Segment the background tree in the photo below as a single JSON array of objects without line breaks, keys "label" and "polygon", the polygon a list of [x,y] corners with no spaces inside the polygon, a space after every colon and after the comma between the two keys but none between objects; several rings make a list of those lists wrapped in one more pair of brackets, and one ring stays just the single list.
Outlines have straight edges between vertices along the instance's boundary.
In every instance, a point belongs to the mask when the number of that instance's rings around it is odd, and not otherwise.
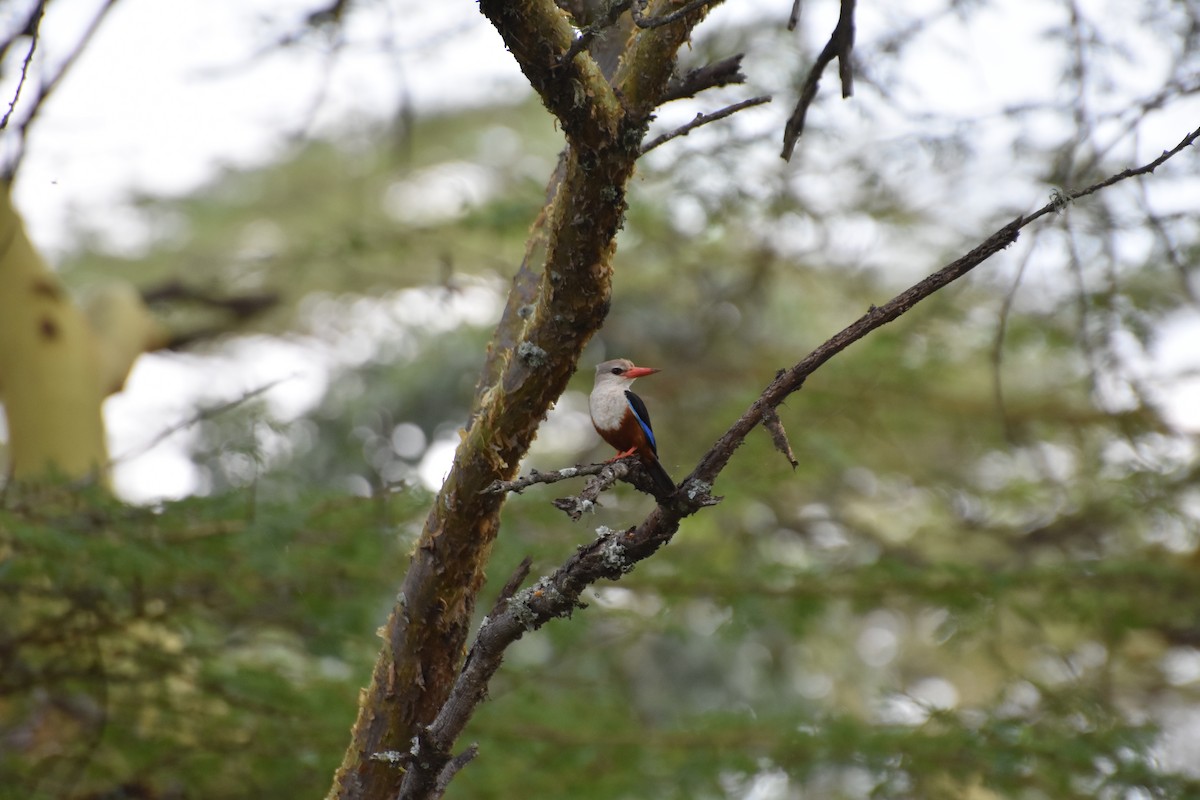
[{"label": "background tree", "polygon": [[[611,587],[588,590],[589,609],[517,643],[466,734],[482,752],[451,789],[466,796],[783,796],[804,789],[827,796],[1086,796],[1131,790],[1178,797],[1193,789],[1172,751],[1194,702],[1192,580],[1194,443],[1146,353],[1165,345],[1163,320],[1186,321],[1196,229],[1187,211],[1165,213],[1153,186],[1169,185],[1184,151],[1134,192],[1128,181],[1029,228],[1001,262],[837,356],[780,410],[799,461],[793,474],[765,436],[750,436],[720,479],[725,502],[690,519],[670,548]],[[1145,93],[1118,91],[1105,56],[1141,29],[1063,5],[1049,36],[1066,44],[1068,97],[947,124],[906,113],[905,52],[925,50],[990,8],[957,6],[923,19],[860,19],[853,118],[823,104],[811,111],[791,169],[778,166],[778,125],[763,158],[758,123],[708,125],[642,159],[624,225],[610,320],[583,360],[623,354],[669,368],[650,394],[668,466],[682,477],[781,367],[938,264],[952,260],[1016,215],[997,206],[988,133],[1073,131],[1061,137],[1033,138],[999,170],[1025,205],[1044,192],[1030,174],[1068,192],[1150,159],[1180,139],[1178,130],[1138,158],[1130,144],[1159,108],[1188,102],[1188,6],[1148,9],[1143,24],[1176,33],[1161,83]],[[399,293],[383,304],[396,310],[364,368],[345,367],[324,404],[305,419],[279,420],[259,404],[202,418],[197,450],[220,497],[168,506],[155,515],[93,510],[103,505],[9,509],[5,531],[25,548],[119,546],[121,570],[102,558],[21,560],[31,571],[7,587],[45,585],[47,565],[97,565],[51,583],[105,579],[109,594],[86,593],[111,639],[85,627],[79,634],[100,653],[135,642],[173,666],[171,674],[92,668],[55,714],[107,688],[91,719],[108,719],[78,787],[133,781],[161,788],[180,778],[199,794],[274,791],[314,773],[235,744],[239,732],[257,741],[297,693],[323,709],[306,666],[331,658],[348,665],[345,687],[361,684],[371,606],[388,594],[384,531],[398,526],[408,547],[428,499],[411,483],[423,450],[452,435],[477,393],[469,365],[448,377],[444,366],[483,345],[479,329],[430,336]],[[197,220],[187,252],[227,263],[236,235],[197,223],[224,215],[245,227],[247,211],[229,185],[255,184],[255,210],[288,232],[264,268],[345,292],[353,275],[380,282],[397,247],[409,254],[391,280],[436,283],[423,300],[455,315],[461,299],[520,258],[522,234],[542,198],[512,152],[490,169],[510,188],[448,223],[405,226],[319,188],[349,185],[350,197],[402,196],[456,139],[467,149],[509,128],[531,149],[553,147],[553,130],[530,107],[421,123],[410,158],[387,168],[381,155],[311,145],[288,166],[228,177],[201,198],[150,204]],[[491,598],[526,553],[548,574],[570,553],[568,524],[536,486],[508,506],[493,558]],[[560,398],[531,462],[545,469],[573,461],[584,443],[586,375]],[[738,53],[783,54],[775,25],[726,25],[695,42],[682,71]],[[275,323],[333,339],[353,337],[357,299],[328,297]],[[39,630],[64,630],[50,621],[5,640],[28,679],[5,708],[30,708]],[[197,700],[182,737],[165,741],[129,722],[156,708],[169,730],[182,685]],[[334,481],[373,488],[379,503],[302,499],[286,513],[272,502]],[[147,579],[209,547],[216,572],[236,558],[248,568],[229,577]],[[596,523],[621,528],[649,504],[625,487],[605,496]],[[165,247],[137,264],[147,278],[189,257]],[[68,268],[77,280],[122,266],[110,258]],[[192,661],[168,659],[172,631],[186,631]],[[192,743],[230,741],[221,770],[204,770],[215,749]],[[779,98],[803,93],[803,69],[794,86],[765,86]],[[220,690],[240,713],[218,723]],[[24,749],[15,763],[56,775]],[[728,89],[730,103],[758,94],[758,86]],[[325,213],[286,198],[329,198]],[[311,753],[330,768],[337,757],[314,741]],[[78,619],[80,614],[47,607],[45,620]],[[150,555],[132,560],[141,531]],[[543,258],[536,235],[525,264]]]}]

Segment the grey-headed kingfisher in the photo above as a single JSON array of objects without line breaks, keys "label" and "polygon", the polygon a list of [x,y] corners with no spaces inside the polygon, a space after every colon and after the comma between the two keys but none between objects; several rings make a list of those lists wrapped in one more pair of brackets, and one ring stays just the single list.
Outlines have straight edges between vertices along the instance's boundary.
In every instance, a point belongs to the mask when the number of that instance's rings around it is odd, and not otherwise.
[{"label": "grey-headed kingfisher", "polygon": [[656,487],[656,498],[661,499],[674,494],[676,485],[658,459],[656,441],[647,409],[643,401],[629,389],[635,379],[658,372],[656,368],[637,367],[628,359],[614,359],[599,364],[596,369],[594,387],[589,400],[590,413],[594,427],[600,436],[619,452],[613,460],[637,454]]}]

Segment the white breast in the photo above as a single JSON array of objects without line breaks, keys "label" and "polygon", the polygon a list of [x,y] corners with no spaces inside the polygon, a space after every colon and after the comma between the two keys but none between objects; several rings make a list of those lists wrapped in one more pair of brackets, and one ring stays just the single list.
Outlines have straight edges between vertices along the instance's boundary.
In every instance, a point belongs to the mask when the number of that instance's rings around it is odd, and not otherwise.
[{"label": "white breast", "polygon": [[606,386],[597,386],[590,396],[589,405],[592,421],[596,427],[605,430],[614,430],[619,427],[628,406],[623,387],[619,386],[610,385]]}]

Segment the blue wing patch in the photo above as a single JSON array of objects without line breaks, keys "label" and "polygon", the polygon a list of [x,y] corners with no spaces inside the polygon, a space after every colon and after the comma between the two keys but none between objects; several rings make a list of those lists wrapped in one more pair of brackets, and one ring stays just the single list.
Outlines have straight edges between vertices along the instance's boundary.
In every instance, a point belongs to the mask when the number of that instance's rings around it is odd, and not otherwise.
[{"label": "blue wing patch", "polygon": [[626,389],[625,394],[629,407],[646,436],[653,451],[657,454],[657,450],[656,441],[651,426],[650,417],[647,409],[643,401],[636,394]]}]

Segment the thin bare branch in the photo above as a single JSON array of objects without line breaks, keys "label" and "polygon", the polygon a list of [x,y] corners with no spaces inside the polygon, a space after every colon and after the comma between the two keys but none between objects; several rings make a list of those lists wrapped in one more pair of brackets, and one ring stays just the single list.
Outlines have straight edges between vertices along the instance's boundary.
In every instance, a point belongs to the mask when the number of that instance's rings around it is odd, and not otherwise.
[{"label": "thin bare branch", "polygon": [[438,776],[431,800],[439,800],[444,794],[454,776],[478,755],[479,747],[477,743],[472,743],[469,747],[446,763]]},{"label": "thin bare branch", "polygon": [[1052,201],[1027,218],[1030,222],[1046,214],[1057,211],[1074,201],[1095,193],[1128,178],[1152,173],[1161,165],[1194,143],[1200,136],[1200,127],[1185,136],[1174,148],[1162,152],[1159,157],[1143,166],[1124,170],[1086,188],[1081,190],[1056,193]]},{"label": "thin bare branch", "polygon": [[644,154],[673,139],[688,135],[691,131],[704,125],[727,117],[743,109],[767,103],[772,99],[770,95],[763,95],[733,104],[711,114],[699,114],[690,122],[674,130],[659,136],[644,145],[641,152]]},{"label": "thin bare branch", "polygon": [[293,379],[297,375],[289,375],[248,391],[239,397],[219,404],[202,409],[184,421],[174,424],[163,430],[147,443],[124,453],[120,456],[110,460],[109,467],[145,454],[175,434],[206,420],[227,412],[265,393],[283,382]]},{"label": "thin bare branch", "polygon": [[34,9],[24,28],[24,32],[30,37],[30,45],[22,64],[20,76],[7,110],[0,122],[0,130],[6,129],[17,104],[28,77],[28,72],[40,38],[40,25],[44,15],[46,1],[42,0]]},{"label": "thin bare branch", "polygon": [[18,143],[11,161],[3,168],[3,178],[11,181],[17,172],[24,155],[24,142],[28,136],[28,132],[46,102],[78,59],[99,28],[102,21],[115,5],[118,0],[106,0],[93,17],[73,48],[52,76],[41,85],[38,93],[31,103],[29,112],[18,126],[16,132]]},{"label": "thin bare branch", "polygon": [[[574,521],[578,521],[583,514],[594,510],[598,502],[598,496],[613,485],[617,480],[630,477],[635,474],[642,476],[640,464],[634,456],[602,465],[603,468],[595,476],[588,480],[583,491],[577,496],[553,500],[553,505],[566,513]],[[631,472],[631,465],[637,465],[637,473]]]},{"label": "thin bare branch", "polygon": [[741,71],[741,63],[745,54],[738,54],[689,71],[681,77],[677,77],[670,82],[659,103],[664,103],[695,96],[706,89],[729,85],[745,83],[746,77]]},{"label": "thin bare branch", "polygon": [[787,30],[794,31],[798,25],[800,19],[802,0],[794,0],[787,24]]},{"label": "thin bare branch", "polygon": [[854,12],[856,0],[841,0],[841,9],[838,21],[829,40],[816,60],[806,79],[796,106],[785,127],[783,148],[781,156],[784,160],[790,160],[796,143],[803,131],[807,111],[816,97],[822,73],[835,57],[839,60],[839,69],[843,98],[851,97],[853,88],[851,58],[855,36]]},{"label": "thin bare branch", "polygon": [[780,374],[747,411],[703,458],[700,464],[684,482],[684,487],[693,479],[711,485],[748,432],[761,421],[764,409],[777,406],[792,393],[799,390],[808,376],[836,354],[871,331],[893,321],[921,301],[966,274],[991,256],[1014,243],[1022,229],[1045,215],[1058,211],[1073,201],[1088,196],[1128,178],[1151,173],[1168,160],[1193,144],[1200,136],[1200,127],[1186,136],[1173,148],[1143,166],[1127,169],[1081,190],[1055,193],[1049,202],[1030,215],[1018,217],[995,232],[973,250],[911,287],[880,307],[872,306],[865,315],[814,350],[801,362]]},{"label": "thin bare branch", "polygon": [[1005,340],[1012,307],[1015,301],[1016,295],[1030,262],[1034,248],[1029,247],[1019,265],[1011,286],[1003,299],[998,317],[998,322],[991,353],[991,361],[993,396],[1006,439],[1011,443],[1015,443],[1017,433],[1006,402],[1002,372]]},{"label": "thin bare branch", "polygon": [[528,577],[531,570],[532,562],[531,557],[525,556],[498,594],[495,602],[488,616],[497,616],[503,611],[512,597]]},{"label": "thin bare branch", "polygon": [[549,472],[542,472],[532,468],[527,475],[511,481],[496,481],[487,487],[483,491],[487,493],[500,493],[511,492],[520,493],[530,486],[537,484],[550,484],[576,477],[598,475],[605,469],[611,467],[611,463],[597,463],[599,464],[579,465]]},{"label": "thin bare branch", "polygon": [[533,470],[523,477],[509,481],[495,481],[482,492],[493,494],[511,492],[518,493],[535,484],[550,484],[578,477],[590,476],[583,490],[578,495],[554,500],[552,505],[568,514],[571,519],[577,521],[586,513],[592,511],[598,503],[598,496],[620,480],[625,480],[643,492],[653,495],[653,482],[636,456],[608,462],[570,467],[548,472]]},{"label": "thin bare branch", "polygon": [[651,29],[667,25],[675,22],[694,12],[714,3],[714,0],[694,0],[676,11],[660,16],[650,17],[646,16],[645,12],[648,5],[648,0],[633,0],[631,8],[631,15],[636,26],[643,29]]}]

